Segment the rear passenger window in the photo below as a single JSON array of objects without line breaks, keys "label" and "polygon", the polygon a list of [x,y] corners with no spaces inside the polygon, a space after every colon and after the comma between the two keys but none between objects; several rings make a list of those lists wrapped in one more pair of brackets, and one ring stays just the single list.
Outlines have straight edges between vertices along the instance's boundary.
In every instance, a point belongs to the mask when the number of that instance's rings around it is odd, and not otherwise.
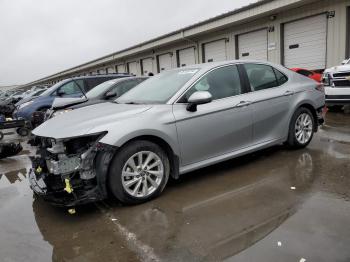
[{"label": "rear passenger window", "polygon": [[220,99],[233,96],[240,95],[242,92],[241,84],[237,66],[233,65],[231,66],[227,66],[214,70],[206,75],[189,90],[185,95],[185,96],[180,99],[179,103],[187,103],[188,99],[194,92],[199,91],[208,91],[212,96],[213,100]]},{"label": "rear passenger window", "polygon": [[276,76],[274,70],[271,66],[260,64],[244,64],[251,87],[253,91],[257,91],[271,88],[279,86],[279,84],[277,81]]},{"label": "rear passenger window", "polygon": [[274,71],[279,85],[282,85],[288,81],[287,75],[286,77],[283,73],[282,73],[276,69],[274,67]]}]

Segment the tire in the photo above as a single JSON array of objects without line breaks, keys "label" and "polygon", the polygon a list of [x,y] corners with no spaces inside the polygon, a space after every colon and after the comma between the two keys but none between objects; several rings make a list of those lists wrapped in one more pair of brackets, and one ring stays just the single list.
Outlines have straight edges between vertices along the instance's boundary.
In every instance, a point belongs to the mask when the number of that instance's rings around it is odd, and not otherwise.
[{"label": "tire", "polygon": [[[297,109],[295,113],[294,113],[290,123],[287,143],[289,147],[294,148],[305,148],[311,141],[313,137],[315,128],[315,120],[313,115],[310,110],[304,107],[300,107],[302,108]],[[309,125],[304,125],[300,128],[300,123],[306,123]],[[305,117],[304,120],[303,122],[303,117]]]},{"label": "tire", "polygon": [[[121,202],[125,204],[139,204],[150,200],[161,194],[165,187],[169,178],[170,168],[169,160],[167,155],[161,147],[154,143],[143,140],[138,140],[130,143],[121,148],[121,150],[115,155],[110,164],[108,180],[108,187],[113,196]],[[140,169],[139,158],[140,152],[142,155],[141,162],[144,166],[148,159],[148,155],[150,160],[146,168]],[[130,177],[126,175],[130,173]],[[147,187],[147,191],[143,190]],[[148,173],[152,171],[153,174]],[[155,175],[157,172],[158,176]]]},{"label": "tire", "polygon": [[21,137],[25,137],[29,135],[30,131],[26,128],[19,128],[15,131],[17,131],[17,135],[18,133]]}]

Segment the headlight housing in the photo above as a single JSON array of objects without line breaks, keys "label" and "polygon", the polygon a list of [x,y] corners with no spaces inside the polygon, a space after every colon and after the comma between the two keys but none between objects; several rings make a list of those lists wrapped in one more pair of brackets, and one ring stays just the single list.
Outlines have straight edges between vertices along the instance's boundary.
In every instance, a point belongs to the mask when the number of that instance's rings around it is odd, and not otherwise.
[{"label": "headlight housing", "polygon": [[322,82],[324,85],[325,86],[331,86],[331,75],[328,73],[324,73],[322,78]]},{"label": "headlight housing", "polygon": [[17,108],[20,109],[21,109],[28,106],[33,103],[33,101],[29,101],[27,102],[26,102],[22,104]]}]

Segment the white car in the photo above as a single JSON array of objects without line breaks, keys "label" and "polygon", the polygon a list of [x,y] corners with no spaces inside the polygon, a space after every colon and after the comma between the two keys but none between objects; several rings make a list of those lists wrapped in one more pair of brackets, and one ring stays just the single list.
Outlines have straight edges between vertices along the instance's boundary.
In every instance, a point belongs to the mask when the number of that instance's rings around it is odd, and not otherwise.
[{"label": "white car", "polygon": [[350,104],[350,59],[348,59],[343,61],[341,65],[330,68],[325,70],[323,76],[322,82],[323,82],[325,86],[326,104],[329,106],[340,106]]}]

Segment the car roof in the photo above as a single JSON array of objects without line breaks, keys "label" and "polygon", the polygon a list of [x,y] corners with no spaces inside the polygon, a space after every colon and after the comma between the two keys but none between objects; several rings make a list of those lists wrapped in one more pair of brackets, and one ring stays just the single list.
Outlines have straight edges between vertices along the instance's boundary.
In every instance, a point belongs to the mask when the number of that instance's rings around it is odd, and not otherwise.
[{"label": "car roof", "polygon": [[68,79],[72,79],[76,80],[83,79],[100,78],[113,77],[124,77],[133,76],[127,73],[117,73],[115,74],[106,74],[96,75],[82,76],[67,78]]},{"label": "car roof", "polygon": [[276,64],[274,64],[268,61],[258,60],[228,60],[230,61],[212,62],[204,63],[200,64],[196,64],[178,68],[173,69],[176,70],[180,70],[195,69],[199,69],[204,70],[213,68],[225,65],[234,64],[243,64],[250,63],[265,64],[273,66],[276,66]]},{"label": "car roof", "polygon": [[144,76],[139,76],[141,77],[134,76],[133,77],[129,77],[119,78],[108,80],[109,83],[109,81],[117,83],[125,81],[133,80],[138,79],[147,79],[150,77]]}]

